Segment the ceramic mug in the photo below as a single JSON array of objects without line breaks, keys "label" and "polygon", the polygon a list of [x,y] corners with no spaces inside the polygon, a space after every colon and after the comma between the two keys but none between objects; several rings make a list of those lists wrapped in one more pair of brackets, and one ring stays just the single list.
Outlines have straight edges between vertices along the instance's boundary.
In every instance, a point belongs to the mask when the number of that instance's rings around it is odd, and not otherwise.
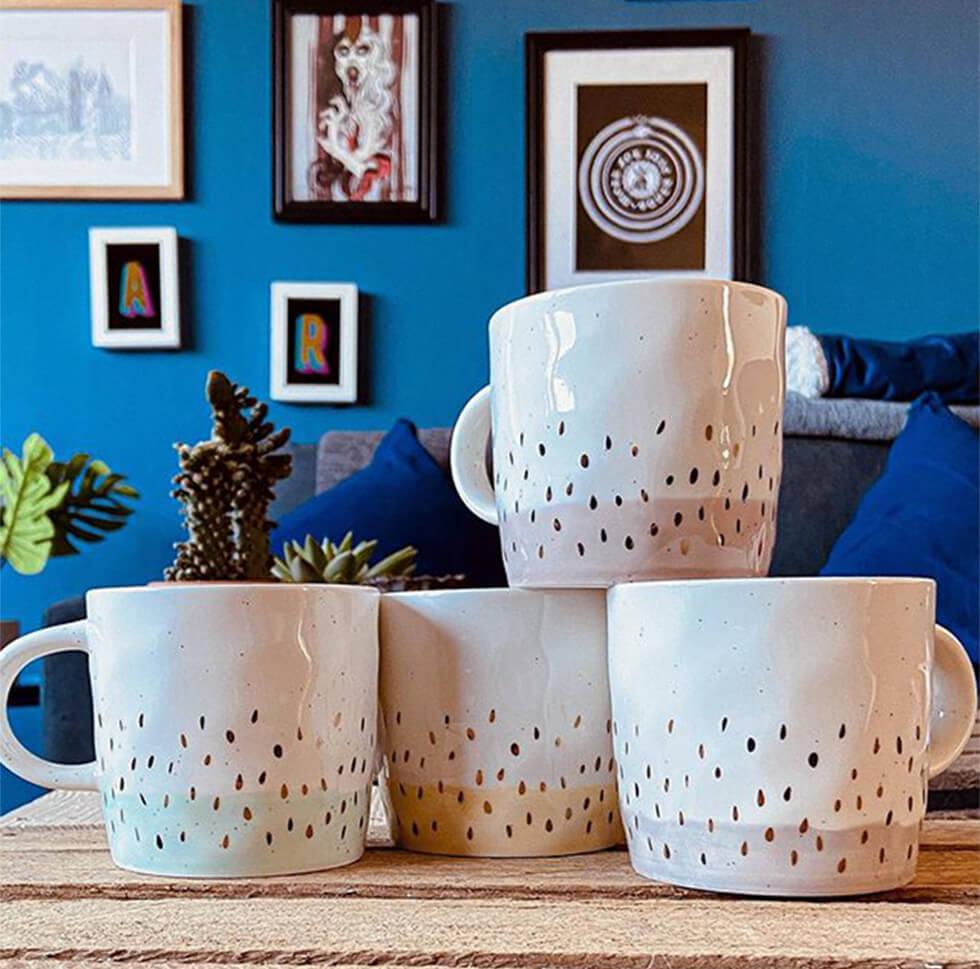
[{"label": "ceramic mug", "polygon": [[948,631],[934,625],[935,583],[924,579],[800,578],[671,582],[616,586],[609,594],[610,675],[621,806],[633,867],[644,876],[689,887],[751,894],[840,895],[882,891],[906,884],[914,875],[929,780],[952,763],[970,735],[978,701],[974,677],[965,649]]},{"label": "ceramic mug", "polygon": [[[669,577],[766,575],[772,553],[781,467],[786,303],[780,295],[757,286],[712,280],[674,278],[597,284],[535,295],[503,307],[490,320],[491,383],[468,402],[457,422],[451,445],[451,466],[456,488],[469,509],[488,522],[499,523],[503,556],[510,586],[605,588],[617,582]],[[492,427],[493,487],[486,474],[486,443]]]},{"label": "ceramic mug", "polygon": [[112,858],[120,867],[163,875],[222,877],[286,874],[332,867],[355,861],[364,851],[375,759],[379,592],[369,588],[267,584],[183,585],[93,590],[86,597],[88,619],[31,633],[0,652],[0,698],[5,699],[18,673],[30,661],[57,652],[77,649],[89,655],[95,722],[95,761],[74,766],[48,762],[27,751],[14,737],[4,707],[0,719],[0,762],[28,780],[46,787],[99,790]]},{"label": "ceramic mug", "polygon": [[389,789],[397,818],[398,842],[408,849],[454,855],[489,856],[547,856],[599,850],[620,842],[622,836],[617,805],[609,707],[604,593],[592,591],[455,590],[384,595],[381,613],[381,699]]}]

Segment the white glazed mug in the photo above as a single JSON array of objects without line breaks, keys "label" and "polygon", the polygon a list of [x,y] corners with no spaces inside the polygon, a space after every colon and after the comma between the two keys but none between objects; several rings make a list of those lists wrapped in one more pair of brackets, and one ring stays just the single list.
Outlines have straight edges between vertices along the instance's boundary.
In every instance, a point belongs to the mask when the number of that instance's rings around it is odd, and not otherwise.
[{"label": "white glazed mug", "polygon": [[[757,286],[723,281],[678,278],[596,284],[526,297],[500,309],[489,322],[491,383],[470,400],[457,421],[451,444],[451,468],[458,492],[472,512],[498,526],[510,586],[605,588],[615,583],[650,578],[766,575],[772,554],[781,468],[786,302],[779,294]],[[486,474],[486,445],[492,426],[494,486]]]},{"label": "white glazed mug", "polygon": [[934,582],[925,579],[799,578],[670,582],[618,586],[609,592],[610,676],[621,807],[633,867],[644,876],[689,887],[752,894],[803,896],[859,894],[896,888],[913,878],[930,777],[946,769],[967,742],[975,717],[978,694],[965,648],[947,631],[934,625]]},{"label": "white glazed mug", "polygon": [[604,593],[595,591],[459,590],[394,594],[383,597],[381,615],[381,699],[389,789],[397,817],[399,843],[408,849],[452,855],[491,856],[547,856],[599,850],[622,840],[616,793],[609,707]]},{"label": "white glazed mug", "polygon": [[4,701],[18,673],[29,661],[61,651],[78,650],[88,653],[94,706],[96,760],[77,766],[48,762],[27,751],[12,734],[4,703],[0,721],[0,761],[28,780],[46,787],[99,790],[112,858],[122,868],[174,876],[227,877],[296,873],[348,864],[363,854],[374,771],[377,721],[378,591],[362,588],[263,584],[161,585],[156,587],[103,589],[87,593],[88,619],[31,633],[0,652],[0,698]]}]

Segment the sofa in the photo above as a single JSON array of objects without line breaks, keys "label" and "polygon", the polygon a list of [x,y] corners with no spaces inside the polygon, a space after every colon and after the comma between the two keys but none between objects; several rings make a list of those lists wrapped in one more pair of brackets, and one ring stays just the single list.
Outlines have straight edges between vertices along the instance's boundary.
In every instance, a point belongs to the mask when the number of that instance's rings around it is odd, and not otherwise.
[{"label": "sofa", "polygon": [[[885,465],[890,444],[904,426],[907,404],[873,401],[807,399],[793,394],[787,397],[784,421],[784,457],[775,551],[770,573],[775,576],[817,575],[836,540],[851,519],[865,491],[879,477]],[[80,654],[63,654],[46,659],[43,695],[45,756],[69,764],[92,758],[91,703],[85,657]],[[368,465],[384,431],[328,431],[315,443],[289,444],[295,466],[290,478],[280,483],[271,512],[273,520],[316,494],[326,490]],[[968,752],[961,762],[932,782],[930,809],[954,809],[976,807],[980,753]],[[420,429],[419,440],[447,473],[451,428]],[[67,622],[84,616],[84,601],[79,597],[55,604],[45,614],[45,624]],[[973,426],[980,426],[980,407],[952,408]]]}]

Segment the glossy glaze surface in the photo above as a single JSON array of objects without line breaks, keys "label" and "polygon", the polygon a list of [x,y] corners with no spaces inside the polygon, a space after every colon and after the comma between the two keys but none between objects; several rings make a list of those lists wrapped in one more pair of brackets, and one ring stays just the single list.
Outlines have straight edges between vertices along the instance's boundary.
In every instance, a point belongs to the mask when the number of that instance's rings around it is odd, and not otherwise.
[{"label": "glossy glaze surface", "polygon": [[[340,587],[221,584],[93,591],[87,595],[88,620],[24,637],[46,650],[71,643],[89,652],[95,715],[96,760],[74,784],[99,789],[113,860],[122,867],[170,875],[217,877],[291,873],[337,866],[356,860],[363,852],[375,762],[378,592]],[[38,767],[5,757],[12,769]],[[57,767],[48,781],[60,781]]]},{"label": "glossy glaze surface", "polygon": [[[929,776],[949,764],[969,737],[977,696],[963,647],[943,630],[934,640],[934,583],[928,580],[764,579],[654,583],[616,587],[609,592],[610,677],[622,813],[634,868],[648,877],[693,887],[755,894],[840,895],[892,889],[910,880],[914,873]],[[936,676],[942,679],[944,706],[930,702]]]},{"label": "glossy glaze surface", "polygon": [[494,494],[479,486],[482,441],[474,407],[462,415],[453,444],[453,471],[461,496],[478,515],[499,522],[509,584],[533,587],[598,587],[656,577],[765,575],[772,555],[781,467],[786,303],[780,295],[759,287],[721,281],[672,279],[587,286],[525,298],[497,311],[490,324]]},{"label": "glossy glaze surface", "polygon": [[384,595],[381,616],[381,696],[390,794],[397,814],[399,843],[410,849],[449,854],[485,856],[547,856],[604,849],[621,840],[613,761],[606,655],[605,596],[600,592],[542,592],[522,590],[465,590]]}]

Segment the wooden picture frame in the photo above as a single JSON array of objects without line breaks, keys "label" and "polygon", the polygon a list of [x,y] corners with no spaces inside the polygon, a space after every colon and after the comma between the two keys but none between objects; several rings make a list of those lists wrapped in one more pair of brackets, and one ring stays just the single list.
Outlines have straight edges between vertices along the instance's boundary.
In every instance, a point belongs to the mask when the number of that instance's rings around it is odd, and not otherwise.
[{"label": "wooden picture frame", "polygon": [[[529,293],[571,285],[664,273],[751,279],[748,108],[747,103],[749,28],[728,29],[608,31],[533,33],[526,34],[526,286]],[[701,152],[677,122],[658,117],[659,88],[674,110],[690,112],[681,98],[702,97],[700,136],[713,147]],[[677,211],[687,220],[670,225],[671,190],[682,183],[688,154],[692,159],[690,183],[700,182],[700,198]],[[585,89],[594,84],[598,95],[589,104],[624,117],[593,134],[591,129],[580,131]],[[644,154],[635,167],[649,166],[650,174],[621,167],[636,128],[626,131],[627,121],[658,123],[635,143]],[[567,172],[557,174],[545,137],[559,128],[568,118],[560,158],[575,160]],[[652,202],[624,193],[621,175],[635,178]],[[647,148],[662,134],[681,149],[676,155]],[[664,223],[657,225],[655,182],[665,187]],[[591,214],[584,204],[586,189],[606,196],[591,205]],[[570,209],[557,214],[557,202],[549,207],[549,194]],[[717,142],[714,133],[723,132],[726,122],[731,135]],[[633,215],[629,206],[650,204]],[[718,195],[730,183],[730,198]],[[638,112],[638,98],[648,98]]]},{"label": "wooden picture frame", "polygon": [[178,256],[178,238],[176,230],[170,227],[135,228],[93,228],[89,230],[91,321],[92,342],[94,346],[109,349],[178,349],[181,344]]},{"label": "wooden picture frame", "polygon": [[347,283],[320,283],[276,282],[271,285],[270,395],[274,400],[297,403],[356,403],[358,394],[359,295],[356,285]]},{"label": "wooden picture frame", "polygon": [[[434,0],[272,0],[273,32],[273,215],[279,221],[318,223],[427,223],[437,218],[437,7]],[[304,53],[309,73],[303,76],[292,55],[294,49]],[[362,111],[369,123],[353,121]]]},{"label": "wooden picture frame", "polygon": [[[0,102],[0,145],[9,136],[15,156],[0,155],[0,199],[124,199],[159,200],[184,198],[182,7],[179,0],[0,0],[0,35],[5,33],[17,55],[0,59],[0,70],[19,72],[17,77],[0,77],[0,87],[18,86],[25,96],[19,111],[16,90],[10,102]],[[30,96],[32,89],[48,99],[43,108],[46,131],[40,134],[35,123],[38,99]],[[54,100],[49,92],[56,86],[45,84],[45,74],[58,76],[66,95]],[[118,52],[129,42],[126,52],[101,59],[99,49],[116,40],[111,50]],[[150,108],[130,113],[130,102],[142,98]],[[47,22],[59,14],[65,22],[55,31]],[[122,60],[138,65],[143,73],[121,68]],[[16,36],[20,29],[34,46]],[[45,53],[54,58],[53,66],[44,62]],[[154,63],[162,76],[149,75]],[[114,72],[111,62],[117,58],[121,67]],[[42,37],[37,32],[42,25],[49,31]],[[156,13],[163,14],[164,23],[157,23]],[[147,15],[133,19],[133,12]]]}]

